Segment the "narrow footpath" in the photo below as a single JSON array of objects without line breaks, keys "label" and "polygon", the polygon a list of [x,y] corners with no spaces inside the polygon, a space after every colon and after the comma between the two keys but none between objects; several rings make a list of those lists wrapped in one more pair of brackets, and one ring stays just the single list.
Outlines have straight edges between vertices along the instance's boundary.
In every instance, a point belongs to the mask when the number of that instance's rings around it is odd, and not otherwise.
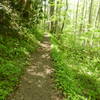
[{"label": "narrow footpath", "polygon": [[46,35],[45,34],[43,43],[40,43],[40,47],[38,49],[33,55],[31,59],[31,65],[28,67],[27,67],[25,75],[23,75],[20,86],[19,87],[15,94],[14,94],[10,100],[63,100],[58,94],[55,88],[54,82],[52,76],[53,76],[53,72],[52,63],[50,56],[50,42],[49,37],[50,36]]}]

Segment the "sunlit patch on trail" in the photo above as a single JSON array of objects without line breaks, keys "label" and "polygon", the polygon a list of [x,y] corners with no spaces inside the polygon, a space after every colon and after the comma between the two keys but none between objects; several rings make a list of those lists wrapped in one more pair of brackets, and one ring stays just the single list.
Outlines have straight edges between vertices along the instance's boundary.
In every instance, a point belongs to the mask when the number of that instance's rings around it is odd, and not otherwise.
[{"label": "sunlit patch on trail", "polygon": [[[63,100],[61,99],[57,96],[56,91],[54,88],[55,87],[54,85],[53,78],[52,80],[51,76],[53,72],[52,64],[51,64],[52,62],[50,58],[50,45],[48,41],[49,41],[49,36],[47,35],[43,36],[45,37],[43,43],[39,43],[40,45],[40,46],[36,52],[37,53],[34,53],[31,59],[31,64],[26,70],[26,72],[22,79],[20,89],[18,90],[14,100],[33,100],[34,97],[34,100]],[[20,98],[22,97],[23,99]]]}]

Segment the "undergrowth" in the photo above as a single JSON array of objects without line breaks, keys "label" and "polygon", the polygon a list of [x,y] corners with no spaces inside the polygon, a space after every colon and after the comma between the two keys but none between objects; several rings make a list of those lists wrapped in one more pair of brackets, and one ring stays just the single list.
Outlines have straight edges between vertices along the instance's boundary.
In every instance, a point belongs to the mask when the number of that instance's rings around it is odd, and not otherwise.
[{"label": "undergrowth", "polygon": [[7,3],[4,5],[0,4],[0,5],[2,9],[0,9],[0,14],[2,11],[2,13],[4,17],[1,17],[2,19],[0,23],[0,100],[6,100],[6,99],[9,95],[16,87],[17,83],[18,84],[20,77],[23,73],[25,68],[25,66],[29,64],[29,60],[28,59],[30,56],[35,50],[38,46],[38,41],[41,40],[42,40],[43,33],[42,28],[38,25],[29,24],[30,20],[29,19],[29,23],[26,19],[21,18],[20,13],[15,10],[14,10],[10,7],[9,2],[5,2]]},{"label": "undergrowth", "polygon": [[18,37],[6,36],[2,34],[0,34],[0,100],[5,100],[5,96],[6,98],[13,90],[13,88],[15,88],[17,83],[19,82],[19,79],[25,68],[25,67],[28,63],[29,62],[28,59],[29,58],[31,53],[38,47],[38,41],[34,34],[32,34],[28,32],[28,33],[22,36],[23,37]]},{"label": "undergrowth", "polygon": [[14,88],[16,84],[17,83],[19,78],[22,73],[23,68],[24,68],[27,63],[27,59],[29,56],[30,52],[33,52],[35,50],[36,46],[36,40],[34,36],[33,40],[30,41],[26,40],[22,39],[24,40],[21,40],[17,38],[13,38],[10,36],[5,37],[5,36],[0,35],[0,100],[4,100],[7,95],[13,90],[13,86]]},{"label": "undergrowth", "polygon": [[16,85],[19,81],[19,79],[25,68],[25,66],[29,63],[28,59],[32,53],[38,46],[38,41],[34,34],[32,34],[28,32],[28,33],[22,36],[23,37],[18,37],[6,36],[2,34],[0,34],[0,100],[5,100],[5,99],[13,90],[16,86]]},{"label": "undergrowth", "polygon": [[66,99],[64,100],[100,100],[100,51],[99,53],[100,47],[94,46],[96,47],[91,47],[87,45],[82,45],[82,43],[81,43],[83,38],[87,38],[91,36],[85,32],[84,34],[75,36],[76,35],[72,34],[66,33],[68,34],[62,34],[59,39],[57,36],[52,36],[52,41],[51,39],[52,45],[52,58],[54,61],[55,75],[55,79],[57,87],[61,90],[62,90],[64,95]]}]

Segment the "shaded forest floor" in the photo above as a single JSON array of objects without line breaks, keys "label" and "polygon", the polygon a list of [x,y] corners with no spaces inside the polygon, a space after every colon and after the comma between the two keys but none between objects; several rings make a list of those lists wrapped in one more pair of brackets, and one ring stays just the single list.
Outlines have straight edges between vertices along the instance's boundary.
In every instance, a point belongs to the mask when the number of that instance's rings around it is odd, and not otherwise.
[{"label": "shaded forest floor", "polygon": [[40,46],[36,52],[32,55],[31,62],[30,66],[27,68],[25,73],[22,78],[20,85],[18,89],[9,99],[10,100],[62,100],[62,99],[58,94],[55,88],[54,82],[52,77],[53,73],[52,62],[50,56],[50,49],[49,36],[47,35],[44,36],[44,40],[41,44],[40,42]]}]

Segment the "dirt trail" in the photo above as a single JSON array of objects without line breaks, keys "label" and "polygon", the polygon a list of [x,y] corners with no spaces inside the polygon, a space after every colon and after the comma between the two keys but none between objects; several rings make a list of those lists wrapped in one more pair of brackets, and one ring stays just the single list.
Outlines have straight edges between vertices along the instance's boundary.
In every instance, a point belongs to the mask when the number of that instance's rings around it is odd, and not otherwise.
[{"label": "dirt trail", "polygon": [[64,100],[62,99],[58,96],[56,91],[54,87],[55,87],[53,81],[52,76],[51,78],[53,71],[52,66],[52,62],[50,56],[50,47],[49,38],[47,34],[46,36],[45,34],[43,43],[40,43],[40,47],[38,49],[33,55],[31,60],[32,62],[30,66],[26,69],[26,72],[22,79],[21,83],[19,88],[14,95],[11,100]]}]

